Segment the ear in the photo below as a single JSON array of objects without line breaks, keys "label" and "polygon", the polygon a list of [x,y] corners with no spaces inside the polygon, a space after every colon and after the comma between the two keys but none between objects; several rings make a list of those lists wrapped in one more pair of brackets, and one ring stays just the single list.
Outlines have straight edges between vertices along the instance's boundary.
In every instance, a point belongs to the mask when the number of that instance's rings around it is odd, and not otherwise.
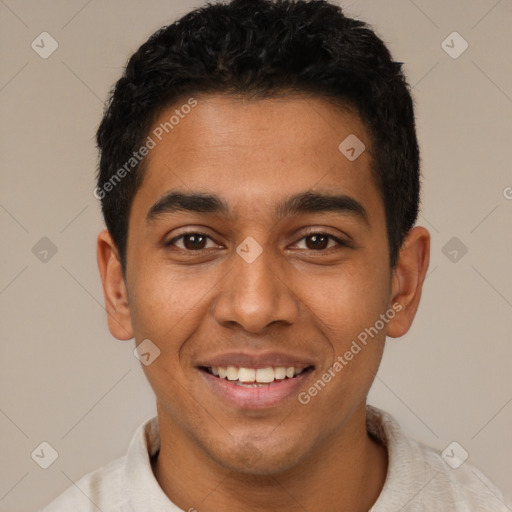
[{"label": "ear", "polygon": [[430,253],[430,234],[425,228],[417,226],[410,230],[401,248],[397,264],[393,270],[391,301],[391,305],[397,313],[394,318],[389,321],[387,331],[387,336],[396,338],[406,334],[412,323],[419,305],[422,289],[429,263]]},{"label": "ear", "polygon": [[119,340],[128,341],[134,337],[131,321],[127,290],[122,271],[119,255],[115,244],[108,230],[104,230],[99,234],[97,244],[97,260],[102,282],[109,329],[112,335]]}]

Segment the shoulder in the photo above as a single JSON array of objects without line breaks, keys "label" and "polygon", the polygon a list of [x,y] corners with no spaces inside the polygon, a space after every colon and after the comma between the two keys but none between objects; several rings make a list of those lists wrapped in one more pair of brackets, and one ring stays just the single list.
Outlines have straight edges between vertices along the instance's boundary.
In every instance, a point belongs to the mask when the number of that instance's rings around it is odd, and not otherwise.
[{"label": "shoulder", "polygon": [[369,433],[385,445],[388,452],[388,472],[383,489],[371,512],[380,512],[396,509],[405,512],[510,512],[500,491],[477,469],[465,460],[466,455],[461,447],[453,446],[454,450],[444,451],[444,457],[436,450],[406,436],[392,416],[373,407],[368,407],[367,422]]},{"label": "shoulder", "polygon": [[[451,466],[447,461],[456,457],[452,450],[444,454],[445,459],[435,450],[413,440],[409,440],[412,446],[416,448],[416,452],[421,458],[430,478],[426,483],[423,500],[432,503],[438,496],[438,505],[431,510],[448,510],[456,512],[509,512],[510,510],[506,505],[502,494],[494,484],[480,471],[468,462],[456,459]],[[442,504],[443,508],[438,508]]]},{"label": "shoulder", "polygon": [[160,444],[158,420],[156,416],[148,419],[137,428],[131,440],[127,451],[125,455],[87,474],[71,485],[53,501],[38,512],[67,512],[74,510],[81,512],[96,512],[100,510],[104,512],[123,512],[127,510],[133,510],[129,505],[133,499],[145,501],[148,496],[160,495],[161,502],[165,497],[154,477],[152,471],[150,458],[159,448]]}]

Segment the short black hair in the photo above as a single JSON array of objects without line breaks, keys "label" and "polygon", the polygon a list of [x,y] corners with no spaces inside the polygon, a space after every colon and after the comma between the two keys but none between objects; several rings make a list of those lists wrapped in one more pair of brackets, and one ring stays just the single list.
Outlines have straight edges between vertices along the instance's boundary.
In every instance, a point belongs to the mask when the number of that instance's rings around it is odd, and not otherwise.
[{"label": "short black hair", "polygon": [[130,58],[123,74],[112,90],[96,137],[100,155],[96,195],[101,200],[105,223],[118,249],[122,267],[125,272],[129,214],[132,201],[142,181],[144,161],[137,152],[143,145],[156,118],[163,109],[182,99],[197,94],[218,93],[258,99],[283,96],[290,93],[305,94],[325,99],[336,105],[355,111],[364,123],[371,139],[372,170],[385,205],[390,264],[394,267],[405,236],[415,223],[419,205],[419,150],[416,136],[413,101],[400,63],[394,62],[385,44],[366,23],[345,16],[341,8],[324,0],[233,0],[227,3],[208,3],[153,34]]}]

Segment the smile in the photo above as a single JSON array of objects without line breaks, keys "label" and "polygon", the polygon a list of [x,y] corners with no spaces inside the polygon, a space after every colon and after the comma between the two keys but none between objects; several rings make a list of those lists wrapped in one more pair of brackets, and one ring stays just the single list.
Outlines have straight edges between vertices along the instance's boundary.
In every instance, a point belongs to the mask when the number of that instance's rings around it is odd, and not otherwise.
[{"label": "smile", "polygon": [[314,367],[310,365],[301,367],[291,366],[266,366],[257,368],[253,367],[228,365],[224,366],[202,366],[198,367],[207,387],[216,399],[236,409],[249,410],[267,410],[275,408],[280,411],[285,402],[291,400],[296,404],[296,396],[304,386],[304,381],[313,373]]},{"label": "smile", "polygon": [[254,368],[236,367],[231,365],[229,366],[218,366],[204,368],[205,371],[215,376],[232,382],[241,386],[255,387],[267,385],[287,379],[291,379],[301,374],[307,368],[277,366],[277,367]]}]

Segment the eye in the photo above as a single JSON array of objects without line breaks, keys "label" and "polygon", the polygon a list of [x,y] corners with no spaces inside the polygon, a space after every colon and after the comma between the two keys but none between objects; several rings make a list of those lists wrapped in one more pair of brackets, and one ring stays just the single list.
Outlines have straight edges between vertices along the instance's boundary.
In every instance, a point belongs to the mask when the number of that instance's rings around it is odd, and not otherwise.
[{"label": "eye", "polygon": [[[185,251],[197,252],[211,248],[219,247],[209,235],[199,232],[187,232],[177,236],[165,243],[165,247],[173,246]],[[303,247],[297,247],[300,249],[311,250],[317,252],[324,251],[338,247],[348,246],[348,244],[339,238],[327,233],[319,232],[311,232],[299,240],[296,245],[303,243]],[[212,244],[208,248],[208,241]]]},{"label": "eye", "polygon": [[[191,251],[198,251],[202,250],[207,249],[206,245],[208,240],[213,241],[209,236],[203,233],[197,232],[187,232],[189,233],[184,233],[174,238],[165,244],[167,246],[175,246],[181,249]],[[182,246],[176,245],[178,241],[182,242]],[[219,246],[213,243],[212,247],[217,247]]]},{"label": "eye", "polygon": [[300,239],[298,243],[305,240],[305,247],[299,247],[302,249],[317,251],[321,251],[330,249],[337,246],[347,246],[347,244],[340,239],[332,235],[325,233],[317,232],[313,232]]}]

